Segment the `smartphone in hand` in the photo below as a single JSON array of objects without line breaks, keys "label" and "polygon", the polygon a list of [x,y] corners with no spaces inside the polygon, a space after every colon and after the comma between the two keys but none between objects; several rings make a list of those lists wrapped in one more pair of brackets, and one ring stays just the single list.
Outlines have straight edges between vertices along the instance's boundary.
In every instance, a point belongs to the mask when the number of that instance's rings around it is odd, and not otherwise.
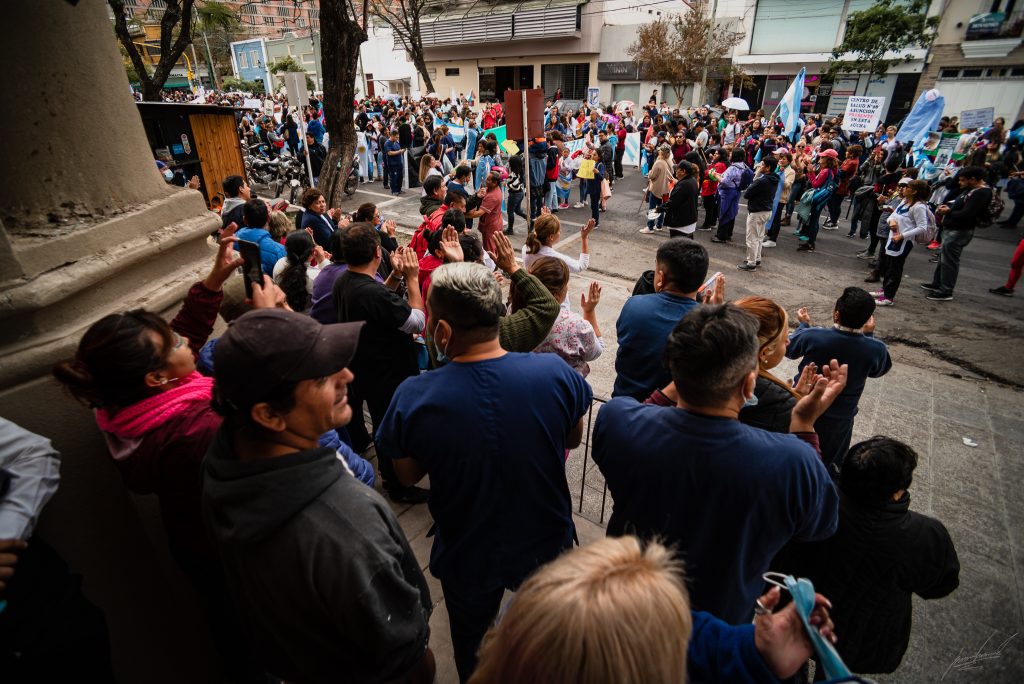
[{"label": "smartphone in hand", "polygon": [[243,259],[242,271],[244,280],[245,292],[246,298],[252,298],[252,285],[254,282],[262,285],[263,281],[262,263],[258,244],[250,241],[241,240],[237,240],[236,245],[239,252]]},{"label": "smartphone in hand", "polygon": [[698,297],[702,296],[706,290],[713,290],[713,289],[718,278],[719,278],[723,275],[722,272],[716,272],[700,287],[697,293]]}]

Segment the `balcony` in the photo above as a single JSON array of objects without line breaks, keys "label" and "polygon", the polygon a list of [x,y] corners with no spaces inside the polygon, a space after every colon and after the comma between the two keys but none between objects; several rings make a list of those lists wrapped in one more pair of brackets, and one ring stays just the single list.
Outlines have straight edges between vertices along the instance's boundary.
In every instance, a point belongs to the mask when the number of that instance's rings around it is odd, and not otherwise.
[{"label": "balcony", "polygon": [[[476,0],[456,0],[446,3],[428,4],[420,25],[422,43],[425,48],[559,37],[578,35],[581,29],[581,7],[588,0],[532,0],[511,2]],[[395,36],[395,49],[402,49],[401,41]]]},{"label": "balcony", "polygon": [[969,22],[961,48],[965,58],[1002,58],[1007,56],[1022,43],[1022,29],[1024,29],[1024,11],[1009,14],[1001,13],[990,13],[975,15]]}]

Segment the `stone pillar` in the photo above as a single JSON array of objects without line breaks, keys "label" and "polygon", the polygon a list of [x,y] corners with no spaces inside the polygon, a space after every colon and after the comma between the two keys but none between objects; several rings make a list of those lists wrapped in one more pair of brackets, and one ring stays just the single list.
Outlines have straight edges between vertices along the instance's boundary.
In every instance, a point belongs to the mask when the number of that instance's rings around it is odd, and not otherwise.
[{"label": "stone pillar", "polygon": [[66,397],[48,376],[53,362],[70,357],[86,327],[105,314],[142,306],[159,312],[174,306],[213,259],[205,238],[219,223],[198,192],[168,186],[158,173],[123,68],[105,1],[36,0],[9,4],[0,31],[0,61],[7,69],[8,92],[0,117],[5,142],[0,169],[0,415],[50,438],[63,455],[62,481],[37,530],[82,575],[85,594],[106,612],[118,681],[208,681],[209,662],[206,630],[198,616],[196,602],[168,557],[155,506],[149,497],[130,497],[113,468],[89,410]]}]

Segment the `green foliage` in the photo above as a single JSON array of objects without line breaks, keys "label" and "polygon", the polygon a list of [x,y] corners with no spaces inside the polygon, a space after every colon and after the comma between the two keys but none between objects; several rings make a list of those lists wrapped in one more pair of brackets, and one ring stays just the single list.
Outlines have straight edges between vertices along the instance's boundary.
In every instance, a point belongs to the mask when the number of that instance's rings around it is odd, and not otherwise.
[{"label": "green foliage", "polygon": [[251,92],[255,94],[264,94],[265,90],[264,83],[259,80],[254,80],[250,81],[232,77],[222,78],[222,89],[226,91],[234,91]]},{"label": "green foliage", "polygon": [[[305,72],[304,68],[294,57],[288,56],[280,58],[269,64],[269,72],[278,76],[277,81],[279,85],[283,85],[283,78],[280,74],[291,72]],[[311,94],[315,89],[315,84],[312,78],[306,72],[305,79],[307,89]]]},{"label": "green foliage", "polygon": [[[903,51],[917,47],[927,47],[933,38],[939,23],[939,16],[927,16],[929,0],[878,0],[870,8],[849,14],[843,43],[833,51],[829,63],[829,74],[834,76],[838,72],[849,72],[867,73],[870,78],[884,76],[890,68],[902,62],[910,61],[913,57]],[[895,57],[886,57],[887,53],[895,53]]]}]

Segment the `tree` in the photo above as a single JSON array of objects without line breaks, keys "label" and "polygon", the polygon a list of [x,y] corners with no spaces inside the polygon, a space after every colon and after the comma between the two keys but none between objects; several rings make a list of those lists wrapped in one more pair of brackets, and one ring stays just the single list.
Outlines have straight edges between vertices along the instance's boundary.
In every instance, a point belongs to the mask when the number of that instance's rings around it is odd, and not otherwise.
[{"label": "tree", "polygon": [[706,12],[706,0],[698,0],[685,15],[662,18],[653,23],[640,26],[637,33],[637,40],[626,49],[626,53],[639,68],[642,79],[669,84],[680,104],[686,85],[705,81],[709,66],[735,84],[748,82],[749,78],[743,70],[720,55],[729,53],[743,38],[743,34],[718,25]]},{"label": "tree", "polygon": [[842,44],[833,50],[829,63],[828,74],[834,77],[838,72],[851,73],[867,73],[869,82],[875,77],[883,77],[892,66],[914,59],[909,53],[899,54],[907,49],[929,45],[937,29],[939,22],[939,16],[927,16],[929,0],[876,0],[875,4],[867,9],[851,13],[847,20],[845,35]]},{"label": "tree", "polygon": [[[269,69],[270,73],[275,74],[293,72],[301,72],[305,73],[305,70],[299,62],[292,56],[286,56],[277,59],[269,65]],[[306,87],[309,92],[315,91],[315,85],[312,79],[307,73],[305,76]],[[280,82],[283,82],[283,77]]]},{"label": "tree", "polygon": [[251,81],[233,77],[227,77],[222,80],[221,85],[225,91],[231,91],[250,92],[254,94],[265,94],[265,86],[262,80],[251,80]]},{"label": "tree", "polygon": [[325,119],[331,142],[319,181],[330,206],[340,206],[345,182],[350,170],[355,151],[356,141],[354,118],[355,85],[361,44],[367,40],[366,24],[368,0],[363,0],[362,11],[358,14],[351,0],[320,0],[320,10]]},{"label": "tree", "polygon": [[216,88],[220,88],[214,53],[210,46],[209,35],[215,36],[214,44],[217,45],[216,37],[220,37],[222,47],[218,52],[222,54],[227,52],[232,34],[237,32],[241,26],[236,10],[217,0],[205,0],[202,5],[197,7],[195,15],[195,25],[192,32],[202,36],[205,46],[208,68]]},{"label": "tree", "polygon": [[113,12],[115,33],[124,48],[139,79],[144,101],[160,101],[162,89],[172,69],[181,58],[185,50],[191,43],[191,35],[194,4],[194,0],[165,0],[166,7],[160,21],[160,55],[158,64],[149,73],[144,59],[133,39],[129,29],[125,9],[125,0],[107,0]]},{"label": "tree", "polygon": [[390,27],[411,59],[422,80],[426,92],[432,92],[434,88],[426,64],[420,29],[420,21],[429,0],[371,0],[369,7],[371,15],[381,20]]}]

